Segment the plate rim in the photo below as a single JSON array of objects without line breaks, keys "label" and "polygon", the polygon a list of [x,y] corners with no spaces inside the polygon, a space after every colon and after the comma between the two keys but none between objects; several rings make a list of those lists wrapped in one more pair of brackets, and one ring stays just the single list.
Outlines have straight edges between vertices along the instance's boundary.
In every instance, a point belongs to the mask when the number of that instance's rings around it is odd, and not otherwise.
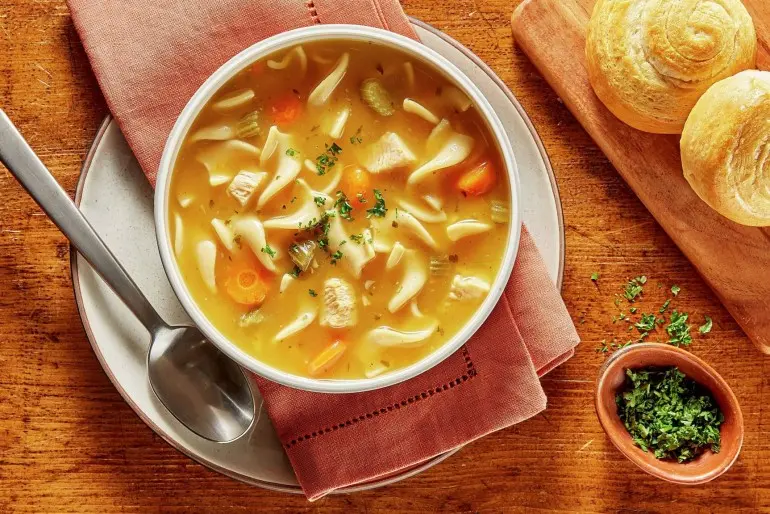
[{"label": "plate rim", "polygon": [[[297,494],[303,494],[300,485],[288,485],[269,482],[234,472],[189,451],[166,434],[163,430],[147,417],[121,386],[107,365],[99,348],[94,342],[95,338],[88,318],[85,312],[79,276],[78,251],[70,244],[70,272],[77,310],[87,338],[102,370],[123,399],[139,418],[156,434],[172,447],[192,460],[212,470],[239,481],[269,490]],[[408,16],[409,23],[432,33],[461,52],[489,76],[502,91],[517,111],[531,134],[544,163],[554,196],[559,233],[559,261],[557,269],[556,286],[560,291],[563,285],[566,245],[563,212],[560,192],[548,154],[540,137],[529,116],[508,87],[487,64],[461,43],[437,28],[412,16]],[[389,477],[335,490],[332,494],[341,494],[357,492],[386,486],[414,476],[442,462],[464,447],[463,445],[433,457],[411,468]],[[92,166],[97,149],[111,123],[117,120],[108,112],[95,135],[80,169],[74,199],[76,206],[80,206],[87,176]]]}]

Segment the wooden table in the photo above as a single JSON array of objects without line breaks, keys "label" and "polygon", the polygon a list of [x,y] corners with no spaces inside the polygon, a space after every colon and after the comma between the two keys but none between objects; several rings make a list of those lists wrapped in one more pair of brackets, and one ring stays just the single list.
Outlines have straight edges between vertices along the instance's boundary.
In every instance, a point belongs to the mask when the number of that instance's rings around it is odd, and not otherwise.
[{"label": "wooden table", "polygon": [[[69,272],[69,244],[5,170],[0,171],[0,468],[0,512],[237,511],[347,512],[360,511],[418,512],[583,511],[754,511],[770,508],[770,442],[765,440],[770,421],[763,418],[763,398],[770,385],[762,372],[767,361],[756,350],[525,57],[513,46],[508,19],[517,1],[489,0],[442,2],[439,8],[432,0],[404,0],[405,11],[447,32],[473,50],[504,79],[529,113],[544,140],[559,181],[567,228],[567,259],[563,294],[583,340],[575,357],[542,380],[550,402],[547,411],[533,419],[473,443],[447,461],[418,476],[386,488],[350,496],[333,496],[309,505],[304,498],[254,488],[214,473],[177,452],[147,428],[124,402],[103,373],[87,341],[75,307]],[[683,287],[675,304],[699,322],[708,313],[716,322],[712,334],[696,337],[691,350],[708,361],[728,380],[742,404],[747,429],[743,453],[730,472],[708,485],[692,487],[673,486],[645,475],[617,452],[606,439],[593,412],[593,381],[605,356],[594,351],[600,341],[625,332],[609,320],[616,311],[612,299],[628,278],[646,273],[652,286],[643,305],[659,305],[672,283]],[[73,193],[83,158],[107,111],[63,0],[6,0],[0,7],[0,104],[67,190]],[[597,288],[589,278],[597,270],[602,275]]]}]

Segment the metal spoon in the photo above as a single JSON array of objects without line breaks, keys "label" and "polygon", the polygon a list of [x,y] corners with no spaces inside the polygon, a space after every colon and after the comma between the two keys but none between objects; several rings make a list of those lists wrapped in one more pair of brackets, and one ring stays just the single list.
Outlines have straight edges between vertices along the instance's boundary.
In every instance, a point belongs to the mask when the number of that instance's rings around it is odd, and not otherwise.
[{"label": "metal spoon", "polygon": [[248,380],[239,366],[228,358],[206,339],[195,326],[168,326],[144,296],[80,211],[30,147],[4,112],[0,109],[0,160],[23,186],[75,247],[138,318],[152,336],[148,356],[148,374],[150,383],[156,395],[174,417],[193,432],[202,437],[215,442],[228,442],[244,434],[254,419],[255,407]]}]

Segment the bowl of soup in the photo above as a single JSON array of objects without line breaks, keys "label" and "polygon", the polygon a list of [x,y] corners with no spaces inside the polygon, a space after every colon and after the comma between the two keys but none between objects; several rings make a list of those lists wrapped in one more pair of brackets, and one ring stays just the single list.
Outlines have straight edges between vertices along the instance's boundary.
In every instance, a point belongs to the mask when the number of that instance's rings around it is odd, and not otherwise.
[{"label": "bowl of soup", "polygon": [[245,368],[268,379],[296,388],[321,392],[355,392],[390,386],[430,369],[465,344],[493,310],[508,280],[517,252],[521,226],[518,177],[512,148],[498,117],[472,81],[446,59],[417,42],[386,31],[361,26],[327,25],[294,30],[257,43],[229,60],[200,87],[180,115],[168,139],[158,171],[155,198],[155,218],[161,258],[171,284],[187,313],[215,345]]}]

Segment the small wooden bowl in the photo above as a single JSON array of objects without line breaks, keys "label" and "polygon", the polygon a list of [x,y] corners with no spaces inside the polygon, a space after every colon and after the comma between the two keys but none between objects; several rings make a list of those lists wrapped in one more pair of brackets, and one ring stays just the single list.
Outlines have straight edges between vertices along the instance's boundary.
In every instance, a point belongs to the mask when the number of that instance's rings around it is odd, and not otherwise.
[{"label": "small wooden bowl", "polygon": [[[649,474],[670,482],[694,485],[710,481],[727,471],[737,459],[743,442],[744,433],[743,416],[736,397],[726,382],[706,363],[688,352],[669,345],[656,343],[642,343],[629,346],[616,352],[602,365],[596,384],[595,407],[600,423],[613,444],[636,465]],[[708,449],[695,459],[686,463],[657,459],[652,452],[645,452],[635,444],[617,413],[615,398],[617,392],[625,383],[627,369],[637,369],[651,367],[674,367],[710,391],[725,417],[720,429],[721,441],[721,451],[715,454]]]}]

